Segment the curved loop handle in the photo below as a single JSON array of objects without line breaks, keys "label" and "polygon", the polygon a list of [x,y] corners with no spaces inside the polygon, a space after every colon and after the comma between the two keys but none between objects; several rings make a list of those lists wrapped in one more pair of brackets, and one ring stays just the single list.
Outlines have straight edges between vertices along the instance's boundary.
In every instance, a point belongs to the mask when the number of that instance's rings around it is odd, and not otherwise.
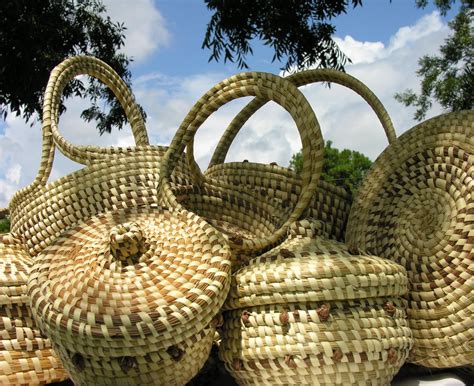
[{"label": "curved loop handle", "polygon": [[67,157],[81,164],[88,164],[92,159],[102,158],[109,149],[92,146],[79,146],[71,144],[60,134],[58,126],[59,114],[59,109],[62,93],[68,82],[78,75],[89,75],[98,79],[110,88],[124,109],[127,119],[130,123],[135,140],[136,145],[148,145],[149,143],[143,118],[141,113],[129,88],[125,83],[111,67],[102,61],[96,58],[87,56],[75,56],[64,61],[53,69],[49,79],[44,98],[43,111],[43,128],[47,131],[49,126],[54,141],[59,150]]},{"label": "curved loop handle", "polygon": [[94,57],[88,56],[75,56],[65,60],[52,70],[45,92],[43,106],[42,143],[42,150],[40,166],[35,180],[28,186],[17,191],[11,200],[10,207],[19,200],[23,200],[28,194],[37,188],[46,184],[51,173],[54,156],[55,144],[66,157],[82,164],[88,164],[96,159],[104,158],[111,149],[91,146],[76,146],[71,144],[60,135],[58,127],[60,101],[63,89],[69,81],[78,75],[88,75],[98,78],[112,90],[124,109],[127,118],[131,126],[136,145],[148,145],[149,141],[143,117],[130,89],[112,68],[104,62]]},{"label": "curved loop handle", "polygon": [[[230,242],[234,248],[247,251],[258,251],[276,242],[285,235],[289,225],[299,217],[306,208],[317,187],[322,167],[323,157],[323,141],[321,131],[315,115],[309,103],[301,92],[290,82],[274,74],[250,72],[236,75],[221,82],[200,98],[187,115],[176,133],[168,150],[162,160],[160,174],[161,178],[160,191],[161,199],[165,205],[178,209],[182,208],[171,189],[170,182],[170,176],[175,167],[177,160],[182,154],[186,146],[191,143],[197,130],[210,115],[225,104],[237,98],[247,96],[255,96],[265,100],[271,100],[279,104],[288,111],[293,118],[300,134],[303,148],[302,190],[294,210],[281,228],[271,235],[263,238],[247,239],[241,240],[242,244],[237,245]],[[199,181],[202,175],[199,169],[192,168],[192,174],[194,179]]]},{"label": "curved loop handle", "polygon": [[[357,79],[343,72],[329,69],[314,69],[300,72],[285,78],[298,87],[317,82],[332,82],[346,87],[351,89],[362,97],[372,108],[381,122],[387,137],[390,144],[396,140],[396,135],[394,127],[389,115],[385,108],[377,97],[367,86]],[[226,156],[233,141],[242,127],[254,113],[269,101],[262,98],[255,98],[244,107],[232,121],[223,134],[209,163],[209,167],[224,163]],[[188,159],[190,162],[193,156],[192,151],[192,144],[189,145],[187,152]]]}]

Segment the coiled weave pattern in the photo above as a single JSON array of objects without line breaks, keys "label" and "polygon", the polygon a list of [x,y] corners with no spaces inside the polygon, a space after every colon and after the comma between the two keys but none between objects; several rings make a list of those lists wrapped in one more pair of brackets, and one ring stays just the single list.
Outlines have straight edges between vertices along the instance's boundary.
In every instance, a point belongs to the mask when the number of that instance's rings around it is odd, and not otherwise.
[{"label": "coiled weave pattern", "polygon": [[230,251],[221,235],[201,218],[189,212],[171,212],[158,208],[139,208],[110,212],[92,218],[67,232],[35,259],[28,286],[35,318],[52,341],[73,380],[78,384],[146,384],[181,385],[190,380],[204,364],[211,347],[215,326],[212,321],[225,300],[230,282]]},{"label": "coiled weave pattern", "polygon": [[474,364],[474,125],[474,111],[463,111],[438,116],[416,126],[401,136],[398,141],[384,151],[375,162],[360,189],[351,211],[346,236],[349,245],[392,260],[406,267],[410,282],[408,314],[414,338],[414,347],[410,355],[410,361],[429,367],[447,367]]},{"label": "coiled weave pattern", "polygon": [[251,261],[248,266],[236,272],[225,308],[220,356],[235,379],[242,385],[271,385],[296,384],[307,385],[388,384],[404,362],[412,345],[411,333],[406,318],[405,303],[401,296],[407,293],[407,278],[404,268],[387,260],[365,254],[351,255],[342,243],[309,235],[319,232],[319,227],[309,227],[305,220],[291,229],[289,239],[274,249]]},{"label": "coiled weave pattern", "polygon": [[67,378],[67,374],[58,358],[52,349],[50,340],[42,335],[33,319],[27,293],[27,281],[32,262],[31,258],[24,248],[20,239],[11,234],[2,234],[0,238],[0,385],[37,385],[61,381]]}]

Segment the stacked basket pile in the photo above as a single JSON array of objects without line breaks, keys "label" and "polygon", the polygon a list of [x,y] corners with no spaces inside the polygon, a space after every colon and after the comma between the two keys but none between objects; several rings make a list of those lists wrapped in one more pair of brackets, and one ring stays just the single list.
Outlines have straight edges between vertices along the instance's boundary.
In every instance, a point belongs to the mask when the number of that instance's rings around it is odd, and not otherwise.
[{"label": "stacked basket pile", "polygon": [[[22,239],[2,238],[2,289],[10,306],[20,299],[21,306],[12,306],[3,319],[1,381],[25,383],[24,369],[11,364],[16,355],[27,355],[34,369],[26,382],[43,383],[65,375],[46,341],[34,327],[31,316],[50,341],[75,384],[146,384],[185,385],[207,360],[216,328],[221,327],[220,357],[239,384],[388,384],[406,359],[437,367],[444,357],[460,365],[472,360],[472,304],[473,172],[472,113],[444,116],[397,139],[389,115],[370,90],[354,78],[336,71],[312,70],[286,78],[264,73],[242,73],[220,82],[201,97],[185,117],[169,147],[150,146],[142,116],[129,89],[110,67],[93,57],[73,57],[53,69],[44,98],[42,163],[35,182],[16,193],[10,205],[13,231]],[[369,174],[349,215],[350,197],[344,190],[319,180],[323,158],[323,140],[316,116],[298,86],[326,80],[349,87],[363,97],[375,111],[391,143]],[[137,144],[126,149],[75,146],[60,135],[58,124],[61,94],[68,81],[80,73],[94,76],[110,87],[122,104]],[[250,163],[223,163],[230,145],[246,120],[267,101],[273,101],[289,112],[295,122],[302,141],[303,171],[301,176],[279,166]],[[202,174],[194,160],[193,143],[196,132],[209,116],[228,102],[247,95],[256,97],[232,122],[219,143],[208,170]],[[84,165],[82,169],[48,184],[56,148],[69,158]],[[13,322],[11,310],[22,308]],[[425,220],[423,232],[417,216]],[[430,201],[440,207],[428,209]]]},{"label": "stacked basket pile", "polygon": [[36,385],[60,381],[67,378],[67,374],[58,358],[53,351],[49,340],[41,334],[33,318],[27,294],[27,283],[29,271],[33,261],[26,251],[20,239],[11,234],[0,235],[0,385]]}]

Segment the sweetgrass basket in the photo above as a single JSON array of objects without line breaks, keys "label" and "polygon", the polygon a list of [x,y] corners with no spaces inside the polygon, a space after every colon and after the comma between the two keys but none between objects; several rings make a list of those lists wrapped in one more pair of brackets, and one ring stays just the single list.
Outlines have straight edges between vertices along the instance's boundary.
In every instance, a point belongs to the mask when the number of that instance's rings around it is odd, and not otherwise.
[{"label": "sweetgrass basket", "polygon": [[412,345],[411,333],[406,319],[405,302],[401,297],[408,292],[408,282],[405,269],[391,261],[362,253],[349,252],[344,244],[317,236],[322,231],[320,223],[303,219],[293,224],[289,238],[277,247],[256,258],[234,275],[229,296],[224,307],[224,323],[221,335],[220,356],[229,371],[240,385],[276,385],[293,384],[316,385],[388,385],[404,362]]},{"label": "sweetgrass basket", "polygon": [[[213,321],[225,299],[230,281],[230,249],[220,233],[197,215],[186,210],[177,194],[181,186],[188,189],[196,180],[195,164],[188,170],[180,164],[181,154],[189,140],[206,117],[223,104],[237,97],[246,95],[261,96],[282,102],[293,114],[305,136],[304,144],[320,151],[307,157],[308,170],[301,195],[306,201],[314,191],[319,171],[322,142],[316,120],[301,107],[308,107],[304,97],[292,84],[271,74],[250,73],[238,75],[220,83],[200,99],[184,120],[169,148],[154,148],[145,143],[133,148],[122,149],[73,146],[61,137],[57,128],[57,112],[62,86],[74,75],[81,73],[92,74],[110,85],[102,63],[83,57],[66,61],[52,72],[46,93],[44,133],[51,138],[39,181],[16,196],[12,209],[19,209],[26,199],[60,214],[47,217],[44,211],[13,217],[16,226],[22,229],[25,237],[32,240],[28,246],[37,253],[28,286],[35,320],[51,339],[72,379],[79,384],[184,384],[198,371],[207,357],[218,321]],[[85,168],[52,184],[44,185],[45,176],[50,173],[53,144],[71,159],[86,164]],[[249,241],[233,244],[243,248],[258,249],[277,241],[286,232],[282,229],[279,234],[258,234]],[[134,114],[128,115],[133,127],[142,121]],[[221,186],[207,186],[219,192],[232,193]],[[39,219],[38,225],[31,231],[27,224]],[[135,138],[146,138],[135,128]],[[69,209],[73,209],[69,216],[58,218]],[[238,192],[239,200],[246,193]]]},{"label": "sweetgrass basket", "polygon": [[58,358],[52,349],[50,341],[42,335],[33,319],[26,288],[28,275],[33,261],[24,248],[21,240],[12,234],[2,234],[0,238],[0,385],[38,385],[61,381],[67,378],[67,374]]},{"label": "sweetgrass basket", "polygon": [[194,213],[184,211],[176,212],[158,208],[133,208],[108,212],[91,218],[66,232],[50,246],[43,250],[35,259],[28,282],[28,289],[35,318],[42,329],[51,340],[64,365],[76,385],[108,385],[117,384],[140,385],[183,385],[195,376],[208,357],[218,320],[218,313],[227,295],[230,281],[230,251],[222,235]]},{"label": "sweetgrass basket", "polygon": [[[157,204],[160,160],[166,151],[166,147],[149,145],[148,139],[142,115],[129,88],[111,67],[98,59],[87,56],[76,56],[66,60],[53,69],[44,95],[42,156],[38,175],[32,184],[18,191],[13,197],[9,205],[12,227],[12,231],[21,236],[25,240],[29,254],[35,256],[54,241],[61,233],[77,224],[81,221],[108,210]],[[61,94],[66,84],[77,75],[90,75],[102,81],[112,90],[123,107],[132,130],[136,143],[135,147],[114,147],[78,146],[70,143],[60,134],[58,125]],[[52,182],[48,182],[51,172],[56,147],[68,158],[84,166],[83,168]],[[179,161],[172,179],[172,183],[186,184],[187,167],[186,162]]]},{"label": "sweetgrass basket", "polygon": [[[289,224],[301,216],[316,189],[322,165],[323,143],[319,126],[313,111],[305,97],[292,83],[278,76],[265,73],[242,73],[229,78],[219,83],[200,98],[190,111],[179,128],[162,162],[161,174],[163,178],[161,186],[163,195],[170,207],[182,207],[197,213],[223,232],[226,236],[237,260],[237,256],[257,254],[277,244],[285,237]],[[214,179],[204,176],[196,165],[193,156],[193,139],[197,130],[210,115],[223,105],[237,98],[245,96],[255,96],[276,102],[288,111],[295,121],[303,144],[304,164],[299,195],[291,209],[285,209],[279,201],[260,193],[249,187],[235,185],[219,179]],[[176,161],[182,158],[185,147],[191,174],[192,185],[177,187],[174,191],[169,182],[169,176],[173,174]]]},{"label": "sweetgrass basket", "polygon": [[410,291],[408,295],[408,315],[414,339],[414,346],[409,359],[413,363],[429,367],[452,367],[474,364],[474,194],[474,112],[470,110],[446,114],[428,120],[414,127],[405,133],[378,157],[359,190],[351,211],[346,235],[347,241],[351,246],[392,260],[407,268],[410,284]]},{"label": "sweetgrass basket", "polygon": [[[233,141],[244,125],[256,111],[268,102],[262,98],[255,98],[235,117],[223,134],[212,157],[208,169],[204,172],[207,177],[224,181],[237,187],[242,185],[247,186],[267,196],[279,201],[282,208],[281,215],[286,216],[296,203],[301,190],[301,179],[292,170],[272,164],[268,165],[250,162],[237,162],[223,163]],[[351,197],[345,190],[325,181],[319,181],[318,187],[305,212],[304,217],[314,218],[324,222],[325,237],[341,241],[344,240],[345,228],[350,209]],[[299,72],[286,78],[298,87],[317,82],[332,82],[346,87],[356,92],[369,104],[376,114],[384,129],[389,143],[393,143],[396,138],[394,127],[388,114],[383,105],[370,89],[357,79],[343,72],[326,69],[319,69]],[[188,151],[188,157],[192,153]]]}]

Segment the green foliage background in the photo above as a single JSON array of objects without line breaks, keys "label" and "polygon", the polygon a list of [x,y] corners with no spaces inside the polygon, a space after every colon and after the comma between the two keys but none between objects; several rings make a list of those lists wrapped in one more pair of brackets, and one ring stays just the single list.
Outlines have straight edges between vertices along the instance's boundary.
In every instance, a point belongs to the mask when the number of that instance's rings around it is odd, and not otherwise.
[{"label": "green foliage background", "polygon": [[[366,173],[372,165],[372,161],[362,153],[348,149],[340,150],[332,146],[332,141],[325,142],[323,170],[320,178],[325,181],[344,188],[345,190],[354,195],[363,179]],[[290,166],[297,174],[301,173],[303,160],[301,151],[292,156],[290,162]]]},{"label": "green foliage background", "polygon": [[10,220],[7,218],[0,220],[0,233],[5,233],[9,232],[10,228]]},{"label": "green foliage background", "polygon": [[[34,117],[41,117],[43,95],[51,70],[66,58],[75,55],[93,55],[106,62],[130,85],[131,74],[128,68],[131,59],[119,51],[124,43],[125,26],[121,23],[113,22],[107,14],[106,9],[101,0],[83,0],[79,1],[63,0],[2,0],[0,8],[0,115],[5,119],[8,112],[20,115],[27,121]],[[76,78],[67,85],[63,93],[63,99],[73,96],[90,97],[92,106],[82,112],[82,117],[87,121],[96,120],[99,133],[110,132],[113,127],[121,128],[126,121],[123,109],[110,90],[97,80],[84,82]],[[61,113],[66,109],[61,104]],[[103,107],[105,101],[108,109]]]},{"label": "green foliage background", "polygon": [[[411,89],[395,94],[395,99],[407,106],[412,106],[416,107],[414,118],[420,121],[424,119],[428,111],[436,100],[445,110],[454,111],[474,108],[474,0],[462,0],[458,15],[449,23],[451,34],[441,46],[439,55],[427,55],[420,58],[417,74],[421,79],[421,90],[418,94]],[[443,14],[449,9],[454,0],[437,0],[436,3]],[[427,0],[417,0],[418,6],[426,6]]]}]

